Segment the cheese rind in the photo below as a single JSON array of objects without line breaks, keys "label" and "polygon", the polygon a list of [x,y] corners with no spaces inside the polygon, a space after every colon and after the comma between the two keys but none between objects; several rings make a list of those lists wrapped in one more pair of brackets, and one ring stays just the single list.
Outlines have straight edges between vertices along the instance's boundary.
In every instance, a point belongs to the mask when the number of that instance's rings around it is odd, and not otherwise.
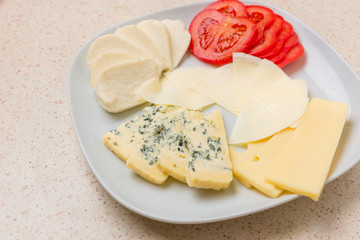
[{"label": "cheese rind", "polygon": [[296,193],[307,196],[317,201],[325,184],[331,164],[347,117],[348,105],[344,103],[337,102],[316,98],[312,98],[306,111],[285,148],[267,175],[266,180],[283,189]]}]

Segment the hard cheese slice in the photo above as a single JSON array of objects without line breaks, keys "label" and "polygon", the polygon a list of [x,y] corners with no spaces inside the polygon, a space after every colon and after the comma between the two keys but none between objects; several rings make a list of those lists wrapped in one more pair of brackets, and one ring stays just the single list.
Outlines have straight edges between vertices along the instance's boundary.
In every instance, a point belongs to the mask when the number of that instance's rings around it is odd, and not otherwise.
[{"label": "hard cheese slice", "polygon": [[237,114],[236,109],[236,105],[234,99],[232,83],[232,64],[228,64],[216,69],[208,69],[208,73],[199,81],[190,88],[194,89],[197,92],[207,97],[215,102],[233,114]]},{"label": "hard cheese slice", "polygon": [[347,104],[317,98],[313,98],[308,107],[300,122],[295,130],[293,135],[272,168],[269,172],[266,178],[268,181],[281,188],[296,193],[310,197],[314,200],[318,200],[327,178],[331,163],[334,155],[346,120],[348,108]]},{"label": "hard cheese slice", "polygon": [[230,137],[229,142],[232,144],[250,142],[265,138],[295,123],[302,115],[305,111],[307,106],[308,100],[307,96],[308,92],[307,86],[304,80],[281,80],[259,86],[250,90],[240,98],[244,99],[236,106],[239,108],[239,113]]},{"label": "hard cheese slice", "polygon": [[216,110],[211,114],[200,120],[188,122],[185,126],[184,133],[184,140],[189,150],[191,158],[188,165],[187,174],[187,182],[189,186],[193,187],[218,190],[227,188],[231,182],[233,178],[231,162],[229,156],[225,130],[220,110]]},{"label": "hard cheese slice", "polygon": [[288,128],[276,134],[269,139],[257,141],[259,142],[248,143],[248,149],[246,152],[242,153],[237,152],[234,148],[230,148],[230,155],[235,176],[242,182],[246,182],[265,194],[273,198],[277,197],[284,191],[270,183],[266,182],[265,178],[291,136],[293,132],[293,129]]},{"label": "hard cheese slice", "polygon": [[166,104],[184,107],[190,109],[197,110],[202,108],[215,102],[206,97],[198,93],[191,89],[191,86],[201,79],[210,70],[206,68],[180,68],[170,72],[166,73],[159,83],[155,83],[150,81],[145,83],[139,90],[137,94],[148,101],[157,104]]}]

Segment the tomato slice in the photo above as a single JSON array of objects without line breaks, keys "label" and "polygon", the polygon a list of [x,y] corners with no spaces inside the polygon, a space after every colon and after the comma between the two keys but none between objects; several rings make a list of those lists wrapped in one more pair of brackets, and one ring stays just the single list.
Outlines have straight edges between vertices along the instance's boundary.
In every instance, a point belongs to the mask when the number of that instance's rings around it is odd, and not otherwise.
[{"label": "tomato slice", "polygon": [[276,43],[277,35],[282,29],[284,23],[284,19],[280,16],[276,14],[275,13],[274,21],[271,26],[266,29],[264,33],[264,37],[260,40],[260,42],[251,48],[246,50],[245,52],[252,55],[256,56],[260,56],[260,55],[269,51],[274,47]]},{"label": "tomato slice", "polygon": [[218,11],[227,16],[234,17],[245,17],[247,16],[247,12],[246,7],[243,3],[237,0],[218,0],[220,1],[216,1],[207,6],[205,9],[214,9]]},{"label": "tomato slice", "polygon": [[299,43],[298,43],[291,48],[289,50],[285,56],[284,58],[275,63],[281,68],[282,68],[286,65],[296,60],[301,57],[304,53],[304,47]]},{"label": "tomato slice", "polygon": [[293,28],[291,24],[285,21],[284,20],[283,26],[281,30],[278,34],[276,40],[276,42],[272,49],[269,49],[269,51],[263,53],[258,57],[263,58],[267,58],[277,54],[280,52],[283,46],[285,41],[290,37],[293,31]]},{"label": "tomato slice", "polygon": [[256,23],[257,28],[256,37],[254,41],[254,45],[256,44],[263,38],[264,34],[264,30],[268,27],[273,23],[275,14],[274,13],[271,9],[262,6],[254,5],[250,5],[246,7],[248,13],[248,17],[254,20]]},{"label": "tomato slice", "polygon": [[267,57],[267,59],[275,63],[279,61],[283,58],[284,58],[287,53],[292,47],[298,43],[298,35],[294,32],[292,32],[291,36],[284,42],[283,47],[279,53],[271,56],[269,57]]},{"label": "tomato slice", "polygon": [[189,48],[195,56],[202,60],[210,63],[221,64],[227,63],[232,61],[232,52],[242,52],[251,45],[256,29],[256,25],[254,21],[246,17],[228,17],[216,10],[210,9],[205,9],[196,15],[189,26],[189,31],[191,35],[191,40]]}]

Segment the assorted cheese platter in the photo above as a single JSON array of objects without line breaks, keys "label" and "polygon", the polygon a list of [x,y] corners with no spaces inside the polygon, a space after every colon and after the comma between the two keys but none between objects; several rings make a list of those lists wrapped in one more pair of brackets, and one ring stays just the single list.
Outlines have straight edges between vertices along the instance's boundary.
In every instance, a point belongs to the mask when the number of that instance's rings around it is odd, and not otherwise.
[{"label": "assorted cheese platter", "polygon": [[[210,3],[195,4],[154,13],[125,22],[101,33],[89,41],[77,54],[70,70],[68,84],[69,103],[75,130],[88,163],[103,186],[121,204],[142,215],[162,221],[178,223],[204,223],[238,217],[279,205],[303,195],[318,201],[325,183],[341,175],[358,162],[360,155],[355,142],[360,140],[360,111],[356,109],[357,99],[356,90],[360,88],[359,79],[346,63],[324,41],[305,25],[286,12],[265,4],[259,5],[249,1],[221,0]],[[343,79],[340,72],[348,78]]]}]

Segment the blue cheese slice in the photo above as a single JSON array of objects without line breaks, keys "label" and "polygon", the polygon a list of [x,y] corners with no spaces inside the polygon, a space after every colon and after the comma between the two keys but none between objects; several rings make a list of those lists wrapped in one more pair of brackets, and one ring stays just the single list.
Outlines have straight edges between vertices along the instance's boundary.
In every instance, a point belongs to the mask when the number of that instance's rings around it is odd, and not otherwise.
[{"label": "blue cheese slice", "polygon": [[202,119],[187,121],[184,126],[184,141],[189,151],[191,158],[189,161],[187,171],[187,182],[189,186],[198,188],[219,190],[227,188],[231,182],[233,178],[231,161],[230,160],[225,130],[220,110],[217,110]]},{"label": "blue cheese slice", "polygon": [[103,143],[119,157],[126,162],[126,165],[145,179],[156,184],[161,184],[170,176],[193,187],[215,189],[217,190],[227,188],[232,179],[232,173],[225,133],[220,111],[219,110],[208,116],[204,116],[201,112],[197,111],[188,110],[184,108],[167,105],[152,105],[145,108],[141,114],[130,119],[121,124],[118,128],[103,135]]}]

